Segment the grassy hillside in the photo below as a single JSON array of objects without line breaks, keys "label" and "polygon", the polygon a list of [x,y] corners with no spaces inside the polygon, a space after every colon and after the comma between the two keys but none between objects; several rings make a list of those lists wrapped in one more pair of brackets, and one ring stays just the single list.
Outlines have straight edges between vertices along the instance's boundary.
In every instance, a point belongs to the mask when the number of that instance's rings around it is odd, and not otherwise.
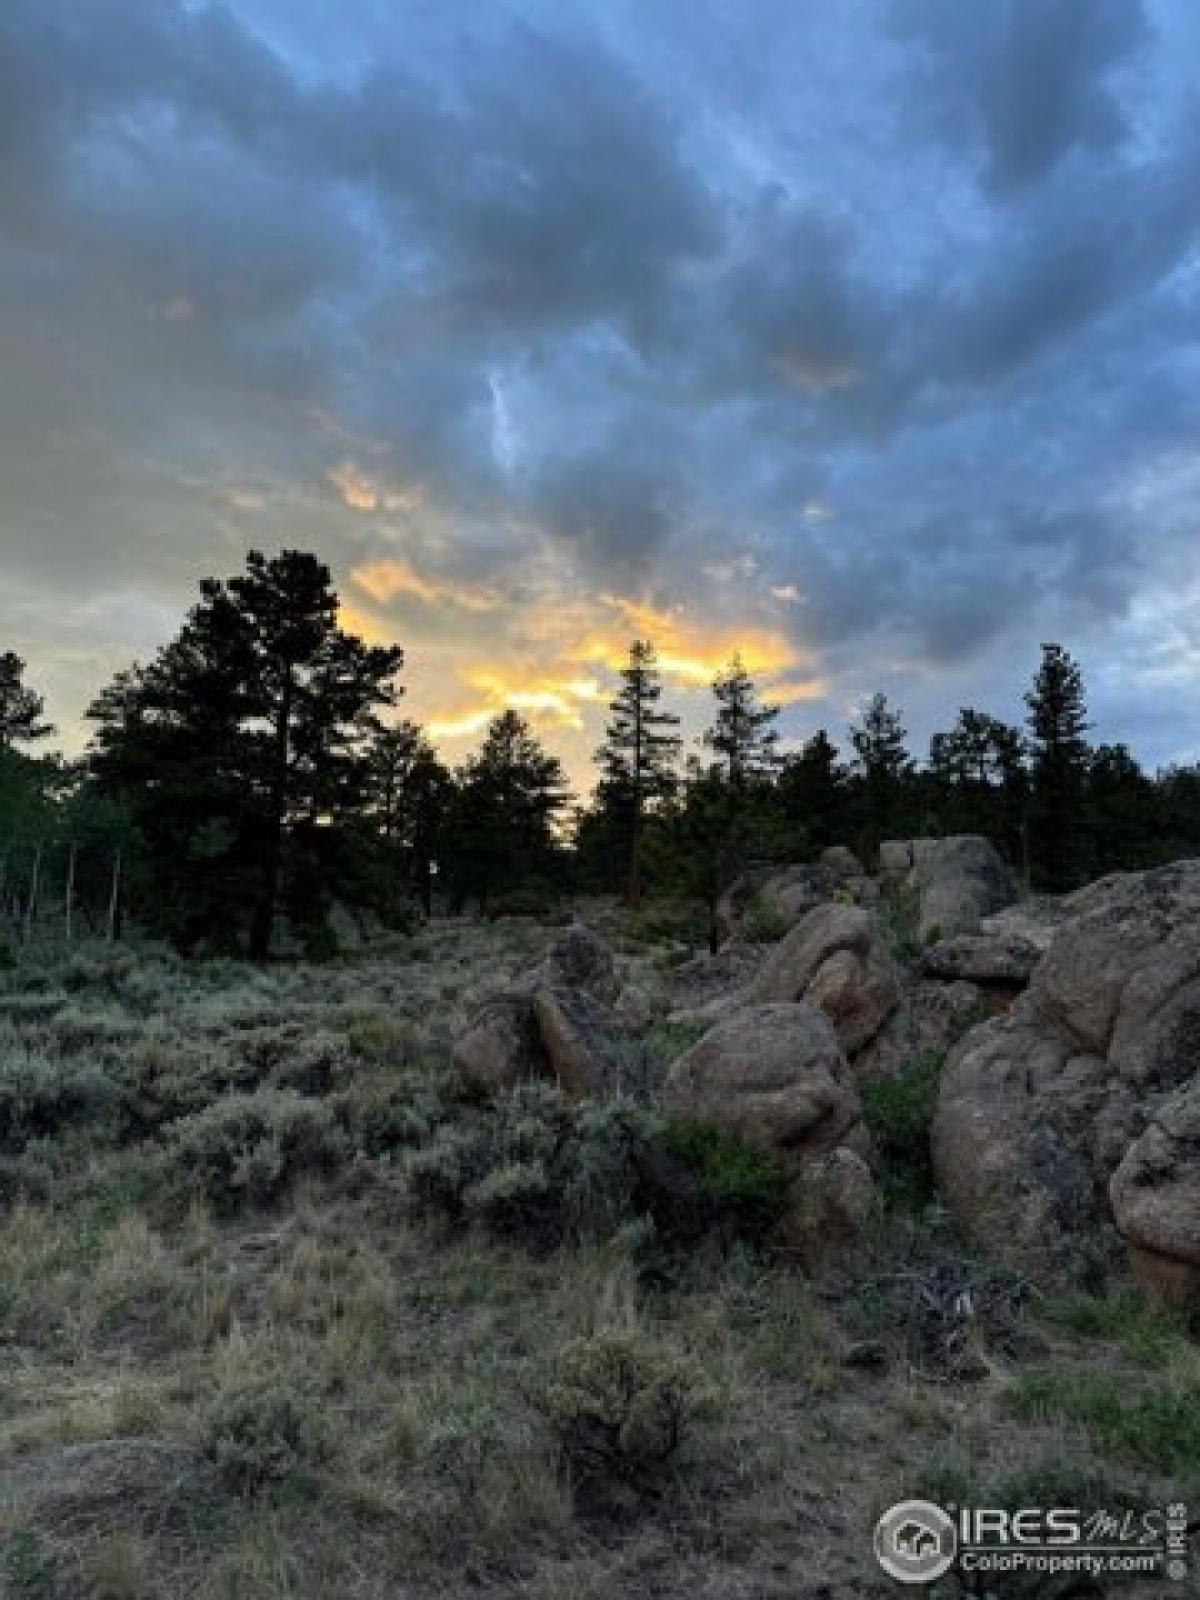
[{"label": "grassy hillside", "polygon": [[[447,922],[359,959],[315,967],[188,966],[162,953],[100,950],[31,958],[0,976],[0,1564],[6,1594],[23,1597],[367,1597],[487,1595],[580,1600],[788,1600],[892,1594],[871,1557],[870,1529],[882,1508],[907,1496],[1142,1505],[1200,1489],[1200,1354],[1176,1320],[1129,1295],[1051,1297],[970,1258],[929,1198],[922,1144],[936,1066],[925,1060],[869,1110],[894,1171],[866,1245],[810,1278],[765,1244],[755,1207],[770,1202],[769,1175],[670,1126],[652,1104],[573,1107],[542,1086],[490,1107],[462,1099],[449,1070],[449,1041],[470,1007],[545,944],[551,931],[530,922]],[[630,1152],[663,1149],[687,1157],[712,1206],[682,1229],[637,1213]],[[624,968],[648,987],[681,952],[679,926],[603,916]],[[660,1069],[688,1040],[655,1023],[642,1042]],[[954,1308],[967,1288],[977,1312],[965,1327]]]}]

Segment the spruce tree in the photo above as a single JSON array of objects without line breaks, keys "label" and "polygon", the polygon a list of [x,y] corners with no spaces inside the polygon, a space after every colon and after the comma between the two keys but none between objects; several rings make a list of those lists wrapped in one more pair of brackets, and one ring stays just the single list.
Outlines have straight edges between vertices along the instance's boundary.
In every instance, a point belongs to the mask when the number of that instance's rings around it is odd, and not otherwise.
[{"label": "spruce tree", "polygon": [[660,709],[662,683],[653,644],[641,640],[631,643],[627,664],[620,671],[621,687],[609,707],[610,715],[604,742],[595,755],[602,772],[597,800],[614,822],[614,829],[623,843],[625,900],[631,906],[639,905],[641,897],[641,851],[646,814],[671,793],[675,780],[674,770],[681,747],[678,716]]},{"label": "spruce tree", "polygon": [[876,693],[850,730],[863,806],[863,831],[862,846],[864,858],[872,858],[882,839],[897,828],[902,819],[906,788],[912,772],[912,762],[906,747],[907,734],[902,721],[902,713],[890,706],[884,694]]},{"label": "spruce tree", "polygon": [[1033,752],[1030,854],[1035,881],[1047,889],[1062,891],[1078,882],[1089,855],[1085,833],[1086,791],[1088,760],[1086,696],[1081,669],[1062,646],[1052,643],[1042,645],[1042,660],[1032,687],[1025,697]]},{"label": "spruce tree", "polygon": [[773,776],[780,763],[777,748],[778,734],[774,726],[779,713],[777,707],[764,706],[739,653],[735,654],[726,669],[717,677],[712,686],[718,707],[715,722],[705,733],[704,742],[724,764],[725,776],[734,788],[741,789],[749,780]]}]

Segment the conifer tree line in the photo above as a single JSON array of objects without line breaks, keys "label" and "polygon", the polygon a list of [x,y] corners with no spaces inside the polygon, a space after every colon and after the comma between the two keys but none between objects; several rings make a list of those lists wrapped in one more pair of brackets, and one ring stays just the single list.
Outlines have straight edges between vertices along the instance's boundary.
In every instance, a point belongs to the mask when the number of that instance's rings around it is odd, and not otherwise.
[{"label": "conifer tree line", "polygon": [[651,895],[687,897],[711,908],[748,863],[810,859],[827,845],[848,844],[869,864],[883,838],[970,832],[988,835],[1030,886],[1059,892],[1111,870],[1138,868],[1200,851],[1200,764],[1147,773],[1125,745],[1092,742],[1082,671],[1062,645],[1045,644],[1020,727],[965,707],[919,762],[910,751],[902,711],[878,693],[863,706],[840,747],[824,728],[789,750],[781,747],[777,708],[766,701],[738,656],[713,681],[711,722],[693,750],[686,750],[651,641],[634,640],[617,677],[590,797],[578,804],[560,762],[514,709],[496,715],[475,754],[451,769],[419,726],[402,716],[402,650],[369,644],[343,628],[329,570],[313,555],[290,550],[273,557],[250,551],[241,573],[204,582],[177,635],[147,663],[129,667],[98,693],[87,714],[92,740],[74,763],[46,751],[53,732],[21,658],[0,651],[0,934],[12,943],[38,935],[119,937],[127,920],[189,952],[265,955],[284,947],[321,955],[336,949],[338,912],[351,907],[387,928],[442,911],[540,911],[572,891],[620,894],[634,908]]}]

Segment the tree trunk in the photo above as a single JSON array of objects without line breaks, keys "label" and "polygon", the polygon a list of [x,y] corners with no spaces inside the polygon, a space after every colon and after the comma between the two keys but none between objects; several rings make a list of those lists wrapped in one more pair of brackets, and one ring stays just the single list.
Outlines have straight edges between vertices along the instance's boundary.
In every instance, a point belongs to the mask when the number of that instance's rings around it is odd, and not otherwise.
[{"label": "tree trunk", "polygon": [[640,860],[642,825],[641,805],[635,800],[631,824],[625,900],[628,907],[635,910],[640,907],[642,899]]},{"label": "tree trunk", "polygon": [[26,944],[30,940],[37,907],[40,879],[40,872],[42,857],[42,847],[40,843],[36,849],[33,862],[27,901],[25,909],[23,937]]},{"label": "tree trunk", "polygon": [[113,945],[118,935],[118,921],[122,868],[122,851],[118,845],[114,854],[107,914],[106,933],[106,942]]},{"label": "tree trunk", "polygon": [[294,683],[289,672],[284,684],[276,727],[274,756],[269,798],[268,832],[264,850],[262,891],[253,918],[250,939],[251,959],[264,960],[269,956],[278,897],[284,823],[286,814],[290,727]]},{"label": "tree trunk", "polygon": [[73,934],[73,911],[76,874],[77,848],[76,842],[72,842],[69,848],[68,867],[65,889],[65,936],[68,943],[72,942]]}]

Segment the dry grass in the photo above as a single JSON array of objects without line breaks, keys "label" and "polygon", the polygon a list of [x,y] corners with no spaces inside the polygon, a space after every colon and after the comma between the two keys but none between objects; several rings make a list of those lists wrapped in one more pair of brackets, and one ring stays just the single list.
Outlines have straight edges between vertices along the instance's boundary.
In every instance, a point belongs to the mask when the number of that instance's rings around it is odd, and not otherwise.
[{"label": "dry grass", "polygon": [[[714,1240],[683,1253],[648,1248],[636,1229],[541,1248],[414,1219],[374,1147],[333,1170],[291,1173],[266,1205],[213,1213],[170,1165],[174,1122],[228,1096],[263,1091],[371,1108],[380,1140],[411,1137],[381,1115],[446,1094],[447,1040],[474,1000],[507,978],[547,937],[535,925],[454,923],[426,930],[386,957],[314,969],[189,968],[161,954],[96,953],[8,976],[0,997],[0,1065],[40,1063],[0,1153],[11,1203],[0,1224],[0,1573],[11,1596],[194,1600],[368,1600],[481,1594],[536,1600],[612,1600],[639,1593],[667,1600],[845,1600],[888,1594],[870,1555],[869,1528],[885,1504],[918,1493],[958,1498],[1033,1487],[1147,1501],[1180,1493],[1174,1436],[1128,1435],[1105,1396],[1080,1396],[1079,1372],[1101,1368],[1113,1393],[1157,1373],[1180,1393],[1196,1380],[1195,1348],[1182,1329],[1129,1303],[1031,1309],[1027,1356],[994,1350],[976,1382],[927,1382],[883,1328],[879,1365],[852,1360],[864,1334],[863,1289],[855,1268],[812,1281],[753,1245]],[[599,1501],[581,1493],[541,1399],[559,1353],[598,1336],[631,1343],[692,1374],[697,1404],[685,1440],[649,1485]],[[151,1472],[106,1500],[104,1454],[119,1440],[171,1449],[179,1482]],[[95,1476],[64,1506],[64,1449],[95,1450]],[[627,941],[626,971],[650,973],[659,950],[644,938]],[[68,1086],[86,1072],[114,1086],[80,1102]]]}]

